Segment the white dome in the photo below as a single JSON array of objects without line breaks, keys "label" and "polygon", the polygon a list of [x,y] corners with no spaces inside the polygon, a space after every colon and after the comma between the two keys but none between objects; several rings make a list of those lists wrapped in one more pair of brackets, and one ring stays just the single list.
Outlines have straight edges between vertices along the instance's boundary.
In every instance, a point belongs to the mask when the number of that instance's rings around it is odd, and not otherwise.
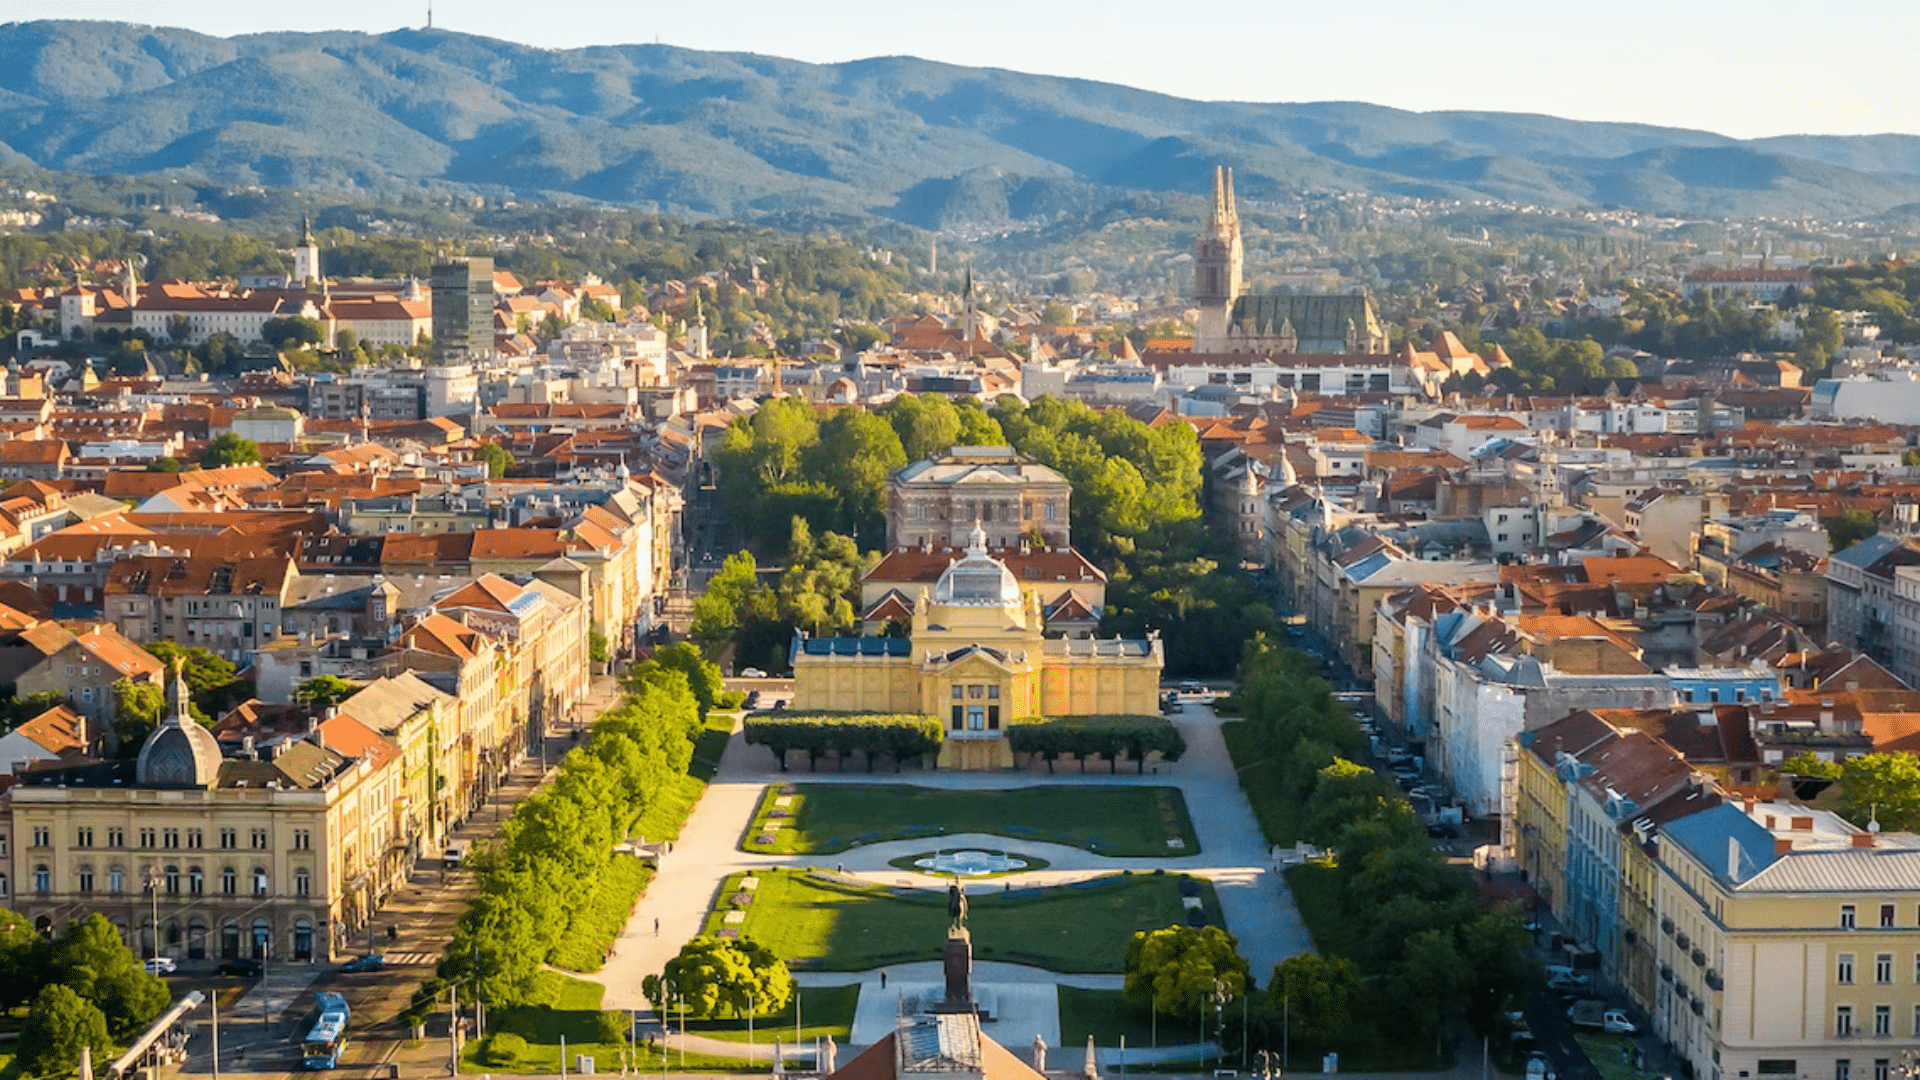
[{"label": "white dome", "polygon": [[1005,564],[986,553],[984,530],[977,523],[970,538],[967,555],[951,565],[942,573],[934,588],[933,598],[936,603],[961,606],[997,606],[1016,605],[1021,602],[1021,592],[1017,580]]}]

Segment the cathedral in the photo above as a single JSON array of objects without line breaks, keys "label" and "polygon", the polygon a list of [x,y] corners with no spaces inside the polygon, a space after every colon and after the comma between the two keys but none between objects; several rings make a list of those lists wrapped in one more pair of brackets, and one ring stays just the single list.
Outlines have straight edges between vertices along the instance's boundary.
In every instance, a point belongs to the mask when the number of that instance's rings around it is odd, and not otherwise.
[{"label": "cathedral", "polygon": [[1192,352],[1201,353],[1324,354],[1358,355],[1388,353],[1390,346],[1387,332],[1365,293],[1244,295],[1244,252],[1230,168],[1215,167],[1213,208],[1208,223],[1194,242],[1195,301],[1200,311]]}]

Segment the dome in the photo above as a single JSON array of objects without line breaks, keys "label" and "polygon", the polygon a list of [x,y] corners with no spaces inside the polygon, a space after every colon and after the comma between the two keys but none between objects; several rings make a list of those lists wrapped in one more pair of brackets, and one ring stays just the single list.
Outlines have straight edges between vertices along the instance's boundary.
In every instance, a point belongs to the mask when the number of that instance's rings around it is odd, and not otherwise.
[{"label": "dome", "polygon": [[188,709],[184,679],[177,674],[175,684],[175,711],[147,738],[138,755],[136,766],[136,783],[146,787],[179,788],[209,788],[215,783],[223,756],[215,736],[193,718]]},{"label": "dome", "polygon": [[995,606],[1016,605],[1021,602],[1020,588],[1014,576],[1004,563],[989,556],[986,551],[984,530],[976,523],[965,557],[949,566],[937,580],[933,597],[936,603],[963,606]]}]

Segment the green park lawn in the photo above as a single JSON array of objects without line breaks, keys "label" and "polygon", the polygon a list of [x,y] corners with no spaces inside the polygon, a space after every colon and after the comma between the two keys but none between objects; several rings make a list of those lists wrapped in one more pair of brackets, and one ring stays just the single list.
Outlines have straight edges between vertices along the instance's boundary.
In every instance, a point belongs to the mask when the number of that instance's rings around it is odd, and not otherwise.
[{"label": "green park lawn", "polygon": [[[832,854],[875,842],[943,836],[971,832],[1058,843],[1117,857],[1185,856],[1201,851],[1180,790],[1170,787],[1049,785],[994,791],[958,791],[902,785],[797,784],[769,786],[741,844],[743,850],[773,854]],[[785,807],[775,805],[783,796],[793,801]]]},{"label": "green park lawn", "polygon": [[[787,1045],[810,1044],[816,1039],[831,1037],[843,1048],[848,1044],[860,990],[858,984],[832,987],[802,987],[799,992],[801,1030],[797,1041],[795,1035],[793,1002],[777,1013],[763,1013],[755,1017],[751,1034],[757,1043],[770,1043],[777,1038],[784,1039]],[[724,1018],[711,1020],[689,1020],[685,1026],[688,1033],[731,1042],[748,1042],[749,1030],[745,1018]],[[676,1019],[673,1030],[680,1030]]]},{"label": "green park lawn", "polygon": [[1229,721],[1221,724],[1221,731],[1244,793],[1248,799],[1268,844],[1291,847],[1299,838],[1301,806],[1285,797],[1287,785],[1281,781],[1279,762],[1261,758],[1253,739],[1252,726],[1246,721]]},{"label": "green park lawn", "polygon": [[1072,1068],[1082,1062],[1087,1036],[1092,1035],[1098,1047],[1118,1047],[1124,1035],[1129,1050],[1150,1048],[1159,1043],[1174,1045],[1200,1041],[1200,1033],[1191,1026],[1164,1016],[1155,1020],[1151,1010],[1127,1003],[1121,991],[1088,989],[1061,986],[1058,990],[1061,1041],[1058,1049],[1049,1052],[1049,1067]]},{"label": "green park lawn", "polygon": [[[568,1072],[573,1070],[577,1053],[594,1057],[596,1072],[619,1072],[622,1046],[597,1042],[597,1019],[604,992],[602,985],[557,976],[557,993],[551,1005],[489,1009],[487,1013],[487,1032],[512,1032],[527,1040],[529,1052],[510,1064],[495,1064],[484,1059],[486,1040],[477,1039],[466,1041],[460,1064],[464,1073],[557,1074],[561,1071],[561,1043],[564,1038]],[[746,1065],[745,1061],[686,1053],[685,1066],[688,1070],[735,1071]],[[663,1065],[659,1052],[651,1052],[642,1046],[638,1055],[639,1072],[660,1071]],[[680,1068],[681,1052],[669,1049],[667,1065]]]},{"label": "green park lawn", "polygon": [[[818,872],[767,871],[756,875],[760,884],[754,890],[741,889],[742,874],[726,881],[703,930],[714,935],[730,929],[765,945],[796,968],[859,972],[895,963],[939,959],[949,922],[944,891],[882,888]],[[1185,923],[1185,911],[1175,875],[1113,874],[1074,886],[970,895],[970,922],[976,959],[1027,964],[1061,972],[1118,973],[1134,932]],[[1197,894],[1210,922],[1219,926],[1222,914],[1210,883],[1201,880]],[[724,914],[735,909],[734,897],[750,892],[743,922],[725,923]]]},{"label": "green park lawn", "polygon": [[1633,1069],[1630,1060],[1623,1060],[1623,1051],[1630,1052],[1633,1044],[1631,1039],[1618,1035],[1578,1033],[1573,1037],[1604,1080],[1653,1080],[1653,1074]]}]

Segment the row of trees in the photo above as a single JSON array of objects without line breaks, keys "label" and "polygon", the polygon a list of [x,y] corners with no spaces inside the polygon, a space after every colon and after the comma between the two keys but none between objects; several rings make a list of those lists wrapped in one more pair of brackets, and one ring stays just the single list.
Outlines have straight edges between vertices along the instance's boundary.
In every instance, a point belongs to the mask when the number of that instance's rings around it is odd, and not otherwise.
[{"label": "row of trees", "polygon": [[817,635],[836,635],[854,632],[860,613],[856,606],[861,578],[880,560],[878,552],[860,552],[851,537],[828,531],[817,543],[805,518],[789,518],[789,564],[773,586],[762,580],[757,559],[745,550],[728,557],[695,604],[690,630],[692,638],[716,658],[731,647],[735,667],[785,668],[785,652],[796,628]]},{"label": "row of trees", "polygon": [[1050,774],[1059,756],[1073,756],[1084,762],[1095,757],[1108,760],[1111,772],[1117,772],[1117,762],[1123,756],[1130,757],[1142,773],[1149,753],[1159,752],[1165,761],[1176,761],[1185,753],[1186,742],[1168,719],[1152,715],[1077,715],[1049,717],[1025,717],[1013,719],[1008,729],[1009,744],[1014,753],[1039,754],[1047,763]]},{"label": "row of trees", "polygon": [[625,678],[623,699],[594,721],[587,741],[564,757],[555,782],[520,804],[504,827],[499,845],[475,857],[480,892],[458,923],[439,973],[490,1005],[534,1004],[542,995],[541,969],[572,928],[580,898],[590,895],[611,863],[613,846],[627,836],[657,796],[686,771],[703,718],[702,702],[687,672],[691,668],[711,699],[720,674],[686,645],[659,650],[666,655],[635,666]]},{"label": "row of trees", "polygon": [[878,757],[887,756],[899,764],[939,752],[943,731],[938,719],[926,715],[861,713],[784,712],[757,714],[745,721],[744,738],[748,744],[767,746],[786,772],[788,751],[799,750],[807,754],[810,767],[824,754],[836,754],[843,758],[853,754],[865,754],[870,771]]},{"label": "row of trees", "polygon": [[1241,696],[1263,750],[1280,754],[1285,782],[1304,795],[1304,837],[1336,853],[1331,866],[1308,866],[1300,873],[1332,876],[1314,883],[1338,913],[1332,934],[1316,937],[1322,955],[1294,957],[1276,967],[1256,1038],[1278,1043],[1282,1009],[1290,1015],[1293,1039],[1324,1050],[1410,1030],[1438,1042],[1451,1023],[1462,1016],[1481,1034],[1493,1033],[1506,1002],[1538,979],[1538,967],[1525,953],[1531,941],[1516,907],[1480,905],[1471,879],[1435,852],[1409,803],[1391,781],[1356,761],[1360,739],[1357,723],[1333,702],[1324,683],[1308,674],[1309,661],[1299,653],[1255,641],[1244,659]]},{"label": "row of trees", "polygon": [[0,907],[0,1011],[29,1006],[17,1043],[19,1068],[27,1076],[51,1077],[72,1075],[79,1062],[83,1047],[91,1047],[96,1069],[104,1066],[115,1043],[123,1044],[163,1012],[169,1002],[166,987],[124,943],[115,927],[98,913],[70,924],[52,939],[32,929],[21,914]]}]

